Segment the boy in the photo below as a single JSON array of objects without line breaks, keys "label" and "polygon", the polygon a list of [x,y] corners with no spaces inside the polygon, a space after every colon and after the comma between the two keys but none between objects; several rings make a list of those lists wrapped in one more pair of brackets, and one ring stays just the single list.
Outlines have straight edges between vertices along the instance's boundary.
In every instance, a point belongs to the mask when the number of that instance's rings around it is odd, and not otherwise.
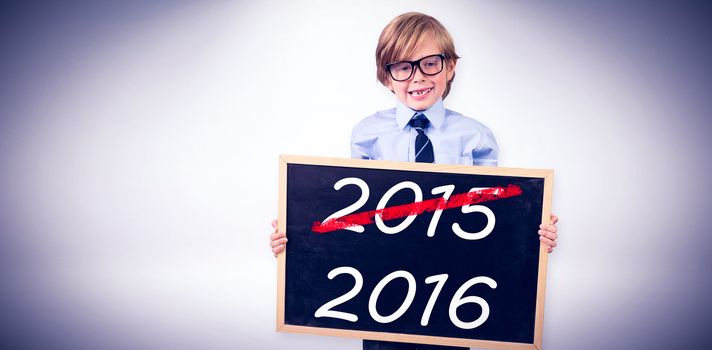
[{"label": "boy", "polygon": [[[475,120],[444,108],[443,100],[447,95],[454,77],[457,58],[452,38],[442,24],[433,17],[421,13],[409,12],[396,17],[385,27],[380,36],[376,51],[377,75],[379,81],[396,95],[397,103],[395,108],[379,112],[363,120],[355,126],[352,133],[351,148],[352,158],[458,164],[497,166],[498,147],[495,138],[488,128]],[[430,349],[460,349],[464,348],[363,340],[363,349],[401,350]],[[556,245],[558,218],[552,214],[551,225],[541,225],[539,230],[540,240],[547,246],[550,253]],[[271,235],[271,247],[275,256],[284,251],[287,240],[285,233],[276,231],[276,221],[272,222],[275,231]]]}]

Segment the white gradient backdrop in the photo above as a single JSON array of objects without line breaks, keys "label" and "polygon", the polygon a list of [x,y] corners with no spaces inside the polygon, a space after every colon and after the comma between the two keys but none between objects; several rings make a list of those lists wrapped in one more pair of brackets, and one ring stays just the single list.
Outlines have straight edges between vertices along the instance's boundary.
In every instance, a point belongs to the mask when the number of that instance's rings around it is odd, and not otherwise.
[{"label": "white gradient backdrop", "polygon": [[245,2],[138,1],[128,2],[2,5],[0,30],[0,341],[5,347],[95,349],[361,349],[359,340],[275,333],[276,263],[268,248],[269,221],[276,216],[277,158],[280,153],[348,157],[350,129],[360,118],[394,105],[394,97],[376,81],[373,53],[380,30],[396,15],[413,9],[432,14],[449,28],[462,58],[447,106],[491,126],[501,146],[500,166],[555,168],[554,212],[560,216],[560,246],[550,258],[544,334],[544,349],[603,349],[710,348],[712,318],[710,263],[710,207],[712,54],[709,6],[650,2],[374,1]]}]

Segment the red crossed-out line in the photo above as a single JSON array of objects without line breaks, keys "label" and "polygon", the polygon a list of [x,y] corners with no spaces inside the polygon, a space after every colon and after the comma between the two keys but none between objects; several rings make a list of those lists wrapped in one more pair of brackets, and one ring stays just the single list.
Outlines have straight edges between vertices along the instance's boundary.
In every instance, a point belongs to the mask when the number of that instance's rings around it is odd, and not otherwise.
[{"label": "red crossed-out line", "polygon": [[438,210],[443,210],[482,203],[490,201],[518,196],[522,194],[522,190],[519,186],[510,184],[505,187],[495,187],[464,193],[452,195],[447,201],[443,198],[438,198],[407,204],[388,207],[381,209],[352,214],[338,218],[333,218],[323,222],[315,221],[312,226],[312,231],[318,233],[324,233],[356,226],[365,225],[374,223],[375,216],[377,215],[384,221],[401,218],[426,212],[432,212]]}]

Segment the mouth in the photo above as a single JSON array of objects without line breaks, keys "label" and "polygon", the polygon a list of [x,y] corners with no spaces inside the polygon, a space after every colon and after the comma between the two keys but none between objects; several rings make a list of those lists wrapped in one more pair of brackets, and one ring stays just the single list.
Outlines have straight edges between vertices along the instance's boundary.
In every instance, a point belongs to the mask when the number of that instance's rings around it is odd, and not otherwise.
[{"label": "mouth", "polygon": [[425,95],[432,91],[433,88],[426,88],[424,89],[423,89],[411,91],[407,92],[412,96],[417,97]]}]

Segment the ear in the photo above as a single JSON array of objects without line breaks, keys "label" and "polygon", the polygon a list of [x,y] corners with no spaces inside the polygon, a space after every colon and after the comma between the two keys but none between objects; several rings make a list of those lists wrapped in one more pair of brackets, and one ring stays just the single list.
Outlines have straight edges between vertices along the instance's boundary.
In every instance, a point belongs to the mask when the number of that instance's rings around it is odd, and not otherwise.
[{"label": "ear", "polygon": [[446,63],[448,69],[447,74],[447,81],[451,81],[454,77],[456,65],[456,60],[448,60]]}]

